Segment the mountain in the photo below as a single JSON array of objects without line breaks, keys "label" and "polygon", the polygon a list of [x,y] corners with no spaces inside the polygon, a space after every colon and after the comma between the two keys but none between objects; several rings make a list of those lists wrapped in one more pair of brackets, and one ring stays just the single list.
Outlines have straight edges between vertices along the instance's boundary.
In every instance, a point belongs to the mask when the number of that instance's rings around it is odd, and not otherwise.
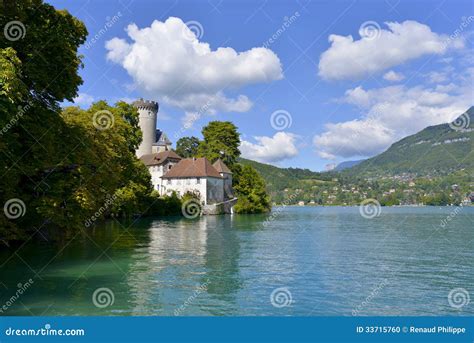
[{"label": "mountain", "polygon": [[312,186],[330,181],[334,176],[328,173],[321,173],[312,171],[308,169],[294,168],[282,168],[242,158],[239,158],[239,163],[245,165],[249,165],[256,169],[265,180],[269,191],[273,201],[280,202],[285,201],[285,190],[307,189]]},{"label": "mountain", "polygon": [[340,171],[351,168],[359,164],[365,160],[355,160],[353,161],[345,161],[338,164],[337,165],[333,170],[334,171]]},{"label": "mountain", "polygon": [[472,107],[456,119],[453,123],[431,126],[413,135],[406,137],[395,143],[383,153],[366,160],[351,168],[342,172],[347,175],[367,177],[376,177],[406,173],[424,176],[445,175],[463,169],[474,170],[474,107]]}]

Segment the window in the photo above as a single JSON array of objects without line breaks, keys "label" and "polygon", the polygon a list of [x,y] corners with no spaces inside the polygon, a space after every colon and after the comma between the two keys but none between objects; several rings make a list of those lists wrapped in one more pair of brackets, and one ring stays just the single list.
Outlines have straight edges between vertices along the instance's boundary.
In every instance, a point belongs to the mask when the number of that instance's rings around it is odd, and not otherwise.
[{"label": "window", "polygon": [[200,178],[197,178],[196,181],[197,184],[200,184],[200,180],[201,182]]},{"label": "window", "polygon": [[191,180],[189,179],[190,178],[186,179],[186,185],[190,185],[191,184]]},{"label": "window", "polygon": [[172,167],[171,163],[168,167],[168,169],[169,171]]},{"label": "window", "polygon": [[168,179],[167,182],[168,185],[171,185],[171,179]]}]

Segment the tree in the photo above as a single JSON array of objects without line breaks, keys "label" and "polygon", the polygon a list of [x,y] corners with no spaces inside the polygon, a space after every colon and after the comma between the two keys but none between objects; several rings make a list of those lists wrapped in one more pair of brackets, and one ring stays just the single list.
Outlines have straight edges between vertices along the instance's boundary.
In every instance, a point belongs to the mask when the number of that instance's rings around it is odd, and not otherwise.
[{"label": "tree", "polygon": [[[3,1],[0,5],[0,26],[4,32],[0,44],[0,123],[1,131],[0,148],[3,153],[0,159],[0,169],[2,173],[0,180],[0,201],[2,206],[13,199],[24,208],[20,217],[13,220],[0,215],[0,240],[7,241],[26,237],[28,229],[41,228],[50,222],[48,214],[55,211],[47,211],[43,204],[49,202],[49,206],[63,207],[66,198],[60,200],[60,190],[65,189],[72,180],[58,180],[61,174],[74,175],[78,169],[64,164],[70,161],[70,156],[79,141],[67,141],[64,135],[69,129],[60,116],[59,109],[59,102],[73,99],[82,80],[78,74],[78,69],[82,66],[81,57],[77,53],[77,49],[86,39],[87,31],[84,25],[66,11],[58,11],[39,0],[21,0],[17,1]],[[44,192],[49,192],[53,198],[43,198]]]},{"label": "tree", "polygon": [[[0,201],[2,206],[13,204],[11,216],[0,216],[0,241],[24,240],[37,231],[73,232],[85,227],[89,218],[102,219],[110,213],[128,216],[138,213],[150,213],[160,205],[160,213],[176,212],[179,207],[175,197],[159,200],[152,191],[149,170],[135,157],[135,151],[141,141],[141,132],[138,126],[138,113],[134,107],[122,101],[111,107],[104,101],[99,101],[86,110],[71,106],[61,111],[59,103],[65,100],[72,100],[77,94],[78,87],[82,82],[77,70],[83,65],[76,49],[86,40],[87,32],[82,22],[73,17],[66,11],[58,11],[39,0],[21,0],[17,1],[3,1],[0,5],[0,27],[5,28],[4,39],[0,40],[0,148],[2,152],[0,156]],[[7,31],[6,24],[12,22],[19,26],[12,31]],[[9,40],[7,35],[19,32],[19,36]]]},{"label": "tree", "polygon": [[176,153],[183,158],[196,157],[198,153],[198,148],[200,143],[199,139],[193,136],[191,137],[183,137],[178,140],[176,144]]},{"label": "tree", "polygon": [[200,144],[198,150],[199,156],[208,158],[211,162],[215,162],[219,157],[232,171],[237,159],[240,155],[239,147],[240,143],[240,135],[237,130],[237,128],[233,123],[226,121],[225,122],[219,121],[212,121],[202,130],[203,140]]},{"label": "tree", "polygon": [[238,200],[234,208],[236,213],[262,213],[270,211],[270,197],[267,195],[265,182],[258,172],[252,167],[248,165],[243,166],[239,165],[236,169],[235,175],[237,183],[234,187]]},{"label": "tree", "polygon": [[[83,82],[77,71],[82,65],[81,56],[77,54],[78,47],[85,42],[87,31],[83,23],[71,15],[65,10],[57,10],[52,6],[44,3],[40,0],[2,1],[3,8],[0,12],[0,27],[5,30],[5,38],[11,37],[14,39],[4,39],[4,36],[0,41],[0,49],[12,48],[21,62],[21,67],[19,75],[22,82],[28,90],[30,95],[50,108],[58,108],[58,103],[66,99],[70,101],[77,95],[77,88]],[[5,27],[10,22],[9,30]],[[17,26],[12,28],[12,24]]]}]

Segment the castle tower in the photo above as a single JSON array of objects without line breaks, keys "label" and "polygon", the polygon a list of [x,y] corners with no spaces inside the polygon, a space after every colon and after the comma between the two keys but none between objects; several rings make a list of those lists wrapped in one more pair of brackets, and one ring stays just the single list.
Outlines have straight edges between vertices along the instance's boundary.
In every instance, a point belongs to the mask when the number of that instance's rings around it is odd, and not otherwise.
[{"label": "castle tower", "polygon": [[136,152],[137,157],[140,157],[146,154],[152,154],[152,147],[156,140],[156,135],[157,115],[159,107],[158,102],[140,99],[134,102],[133,106],[137,108],[139,115],[139,126],[142,132],[142,141],[139,147]]}]

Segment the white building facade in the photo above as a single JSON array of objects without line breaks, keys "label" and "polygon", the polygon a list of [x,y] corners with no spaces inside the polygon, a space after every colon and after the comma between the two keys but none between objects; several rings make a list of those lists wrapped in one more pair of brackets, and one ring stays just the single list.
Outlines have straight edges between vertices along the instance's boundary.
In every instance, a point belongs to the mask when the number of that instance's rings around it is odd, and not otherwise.
[{"label": "white building facade", "polygon": [[[220,203],[228,199],[227,194],[232,194],[232,188],[230,183],[230,188],[226,190],[226,183],[230,180],[222,175],[215,167],[217,162],[213,165],[205,158],[189,158],[182,160],[175,166],[162,176],[162,183],[160,188],[164,194],[170,194],[175,191],[180,197],[187,193],[192,193],[198,197],[204,205]],[[224,165],[228,172],[227,174],[232,175],[229,169]]]}]

